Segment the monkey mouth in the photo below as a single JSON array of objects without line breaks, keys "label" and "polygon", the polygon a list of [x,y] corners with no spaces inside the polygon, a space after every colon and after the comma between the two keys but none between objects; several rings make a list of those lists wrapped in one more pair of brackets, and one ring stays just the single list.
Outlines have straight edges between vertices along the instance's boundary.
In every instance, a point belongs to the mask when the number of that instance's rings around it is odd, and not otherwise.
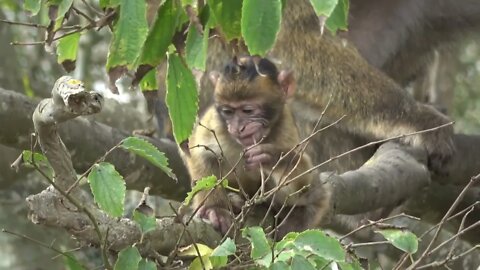
[{"label": "monkey mouth", "polygon": [[237,138],[237,141],[242,145],[245,147],[251,146],[261,141],[262,137],[263,137],[262,134],[256,133],[251,133],[253,134],[243,135]]}]

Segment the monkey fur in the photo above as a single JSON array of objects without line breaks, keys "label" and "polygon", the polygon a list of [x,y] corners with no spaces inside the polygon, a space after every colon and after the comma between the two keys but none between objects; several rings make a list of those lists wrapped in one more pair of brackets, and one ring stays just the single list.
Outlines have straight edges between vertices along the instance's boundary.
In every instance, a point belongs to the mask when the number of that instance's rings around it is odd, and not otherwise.
[{"label": "monkey fur", "polygon": [[[295,71],[298,79],[297,89],[292,105],[297,117],[304,118],[296,121],[315,122],[331,98],[331,105],[326,111],[327,121],[332,122],[344,116],[340,128],[350,133],[359,135],[370,140],[387,138],[431,128],[448,123],[450,120],[430,106],[418,103],[395,82],[387,77],[361,57],[352,45],[337,38],[326,35],[320,36],[319,21],[310,4],[307,0],[286,1],[281,29],[276,42],[272,55]],[[404,143],[425,149],[429,157],[429,167],[436,172],[441,171],[443,166],[454,153],[454,147],[452,139],[453,131],[451,125],[434,131],[405,137],[401,139]]]},{"label": "monkey fur", "polygon": [[[323,109],[330,103],[322,120],[322,126],[346,116],[339,124],[321,132],[311,139],[307,151],[314,165],[373,140],[385,138],[435,127],[447,123],[449,119],[429,106],[416,103],[399,85],[376,68],[380,68],[390,73],[389,62],[395,62],[403,48],[400,39],[393,39],[394,44],[380,44],[367,46],[359,51],[351,44],[358,46],[367,38],[352,37],[353,32],[369,31],[368,24],[362,25],[360,21],[368,17],[357,16],[355,23],[363,26],[358,29],[353,28],[351,33],[346,33],[347,39],[320,34],[319,21],[309,3],[305,0],[294,1],[287,0],[283,15],[282,26],[274,50],[269,56],[279,61],[280,68],[286,67],[295,71],[298,89],[290,102],[300,138],[304,138],[310,134]],[[403,142],[426,150],[429,155],[429,167],[436,172],[441,171],[443,166],[454,153],[452,138],[453,132],[451,126],[430,132],[402,138]],[[325,171],[331,170],[340,173],[360,167],[376,150],[372,147],[335,160],[319,169]],[[326,207],[304,209],[302,205],[292,216],[290,223],[285,225],[286,230],[300,230],[308,226],[318,226],[320,223],[311,224],[310,215],[322,217]],[[213,39],[209,45],[208,70],[217,69],[229,54],[223,45]],[[429,33],[414,27],[405,32],[405,22],[400,19],[397,33],[394,26],[386,36],[405,37],[402,33],[409,33],[412,37],[420,35],[426,36],[423,49],[431,49],[437,42],[429,42]],[[211,162],[194,162],[190,157],[187,162],[195,163],[197,179],[207,172],[218,170],[218,166]],[[321,201],[328,201],[328,192],[322,186],[317,193],[315,189],[309,188],[310,198],[318,197],[317,204],[322,205]],[[211,104],[212,94],[202,81],[201,104]],[[391,1],[396,8],[389,9],[395,15],[397,11],[412,8],[403,6],[401,1]],[[383,55],[375,67],[372,56],[376,53]],[[420,17],[416,18],[427,26],[431,17]],[[352,13],[359,12],[353,5],[361,6],[360,1],[352,1]],[[203,118],[213,117],[212,106]],[[218,203],[225,203],[225,197],[216,196]],[[434,29],[435,33],[443,31],[440,27]],[[435,9],[442,9],[443,5],[431,7]],[[414,45],[407,36],[409,46]],[[241,205],[242,200],[232,200]],[[378,22],[379,27],[388,27]],[[469,9],[477,13],[479,9]],[[447,9],[439,13],[448,13]],[[367,60],[362,58],[361,52]]]},{"label": "monkey fur", "polygon": [[[303,228],[311,227],[320,221],[328,203],[329,193],[324,186],[316,186],[314,191],[302,191],[312,183],[312,174],[305,174],[286,186],[282,183],[312,168],[310,157],[301,150],[301,146],[291,150],[301,142],[287,99],[295,92],[292,74],[284,71],[278,72],[275,66],[266,59],[255,57],[242,57],[227,65],[221,74],[212,73],[212,80],[215,84],[214,97],[214,105],[210,106],[200,120],[200,124],[196,126],[189,140],[190,154],[182,154],[193,182],[207,176],[216,175],[219,179],[226,176],[230,186],[241,190],[241,194],[229,194],[221,186],[211,191],[199,191],[193,199],[193,208],[199,208],[198,216],[211,221],[212,225],[223,233],[227,233],[233,219],[231,210],[236,213],[242,208],[244,199],[251,198],[261,186],[262,177],[260,170],[264,172],[265,191],[281,186],[274,196],[274,205],[278,210],[284,204],[307,208],[313,214],[303,223]],[[243,152],[245,155],[234,169],[234,173],[227,175],[237,161],[241,157]],[[283,156],[281,161],[277,162],[281,156],[286,154],[290,151],[290,155]],[[242,194],[244,198],[238,199]]]}]

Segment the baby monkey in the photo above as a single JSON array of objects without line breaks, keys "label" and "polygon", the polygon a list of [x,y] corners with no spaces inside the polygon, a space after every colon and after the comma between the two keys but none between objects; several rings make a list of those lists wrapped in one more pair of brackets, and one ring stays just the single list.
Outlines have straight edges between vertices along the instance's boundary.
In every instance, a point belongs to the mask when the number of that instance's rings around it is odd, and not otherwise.
[{"label": "baby monkey", "polygon": [[[202,191],[197,193],[192,201],[194,209],[198,208],[197,216],[209,220],[216,229],[225,234],[232,224],[233,212],[238,213],[245,200],[252,197],[261,188],[266,192],[275,188],[279,188],[273,199],[274,208],[279,208],[284,204],[307,210],[310,214],[305,228],[320,221],[328,205],[329,193],[323,185],[316,185],[315,191],[307,190],[314,176],[306,174],[285,185],[290,180],[311,168],[312,164],[309,156],[301,150],[299,134],[288,102],[295,92],[295,81],[292,71],[278,71],[275,65],[265,58],[247,56],[234,59],[224,67],[223,73],[213,72],[209,76],[214,86],[214,104],[207,109],[189,139],[190,154],[183,154],[193,183],[204,177],[212,175],[228,179],[229,186],[239,189],[240,193],[230,192],[219,186],[212,191]],[[262,178],[266,180],[262,187]]]}]

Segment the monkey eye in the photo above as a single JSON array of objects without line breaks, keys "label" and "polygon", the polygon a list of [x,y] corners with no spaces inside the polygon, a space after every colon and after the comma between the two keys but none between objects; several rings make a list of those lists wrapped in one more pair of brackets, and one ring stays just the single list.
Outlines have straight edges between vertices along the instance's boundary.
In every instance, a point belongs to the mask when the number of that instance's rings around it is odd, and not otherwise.
[{"label": "monkey eye", "polygon": [[220,110],[222,115],[226,116],[230,116],[234,114],[233,113],[234,111],[232,109],[224,107],[225,108],[221,108]]},{"label": "monkey eye", "polygon": [[250,108],[246,108],[242,109],[242,112],[247,115],[250,115],[254,113],[254,109]]}]

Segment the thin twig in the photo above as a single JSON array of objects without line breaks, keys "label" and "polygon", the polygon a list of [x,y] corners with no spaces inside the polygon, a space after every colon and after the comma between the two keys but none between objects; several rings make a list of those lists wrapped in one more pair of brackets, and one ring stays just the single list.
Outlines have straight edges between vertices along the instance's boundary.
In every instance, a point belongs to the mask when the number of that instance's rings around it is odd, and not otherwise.
[{"label": "thin twig", "polygon": [[358,243],[354,243],[347,246],[351,248],[356,248],[368,246],[374,246],[379,245],[390,244],[390,242],[388,241],[375,241],[377,242],[372,242]]},{"label": "thin twig", "polygon": [[180,216],[176,210],[175,207],[174,208],[172,204],[170,201],[169,205],[171,209],[175,214],[182,225],[185,229],[185,232],[190,239],[196,251],[202,267],[202,269],[206,269],[205,265],[203,261],[202,256],[200,252],[197,244],[194,240],[194,239],[190,233],[186,228],[187,228],[187,225],[185,224]]},{"label": "thin twig", "polygon": [[31,27],[45,29],[48,27],[46,26],[41,24],[31,23],[21,22],[11,21],[3,19],[0,19],[0,22],[5,23],[12,25],[16,25],[23,26]]},{"label": "thin twig", "polygon": [[406,217],[411,219],[419,221],[420,219],[416,217],[412,216],[402,213],[389,217],[386,218],[382,218],[376,221],[370,221],[370,219],[368,224],[361,225],[361,226],[346,234],[339,238],[338,240],[341,241],[352,235],[357,232],[366,228],[376,225],[380,223],[384,223],[391,220],[402,217]]},{"label": "thin twig", "polygon": [[[415,269],[416,266],[429,254],[430,250],[433,246],[434,242],[435,242],[439,235],[443,225],[461,201],[470,187],[480,178],[480,174],[477,175],[473,177],[472,177],[468,184],[467,184],[457,197],[456,199],[447,212],[441,220],[434,234],[427,247],[419,258],[411,265],[406,269]],[[435,249],[434,250],[438,249],[438,247]]]},{"label": "thin twig", "polygon": [[46,244],[36,239],[35,239],[23,234],[21,234],[2,228],[2,232],[13,235],[17,237],[25,239],[36,244],[40,246],[51,250],[57,253],[70,259],[78,262],[84,269],[88,269],[83,264],[76,260],[76,258],[69,254],[72,251],[63,251],[53,246],[53,243],[49,244]]},{"label": "thin twig", "polygon": [[406,137],[421,134],[431,132],[451,125],[455,122],[451,122],[432,128],[418,131],[414,132],[391,137],[371,142],[358,147],[333,157],[319,164],[314,166],[310,169],[288,181],[286,184],[289,184],[299,178],[333,161],[357,151],[379,144],[394,140],[400,139]]}]

